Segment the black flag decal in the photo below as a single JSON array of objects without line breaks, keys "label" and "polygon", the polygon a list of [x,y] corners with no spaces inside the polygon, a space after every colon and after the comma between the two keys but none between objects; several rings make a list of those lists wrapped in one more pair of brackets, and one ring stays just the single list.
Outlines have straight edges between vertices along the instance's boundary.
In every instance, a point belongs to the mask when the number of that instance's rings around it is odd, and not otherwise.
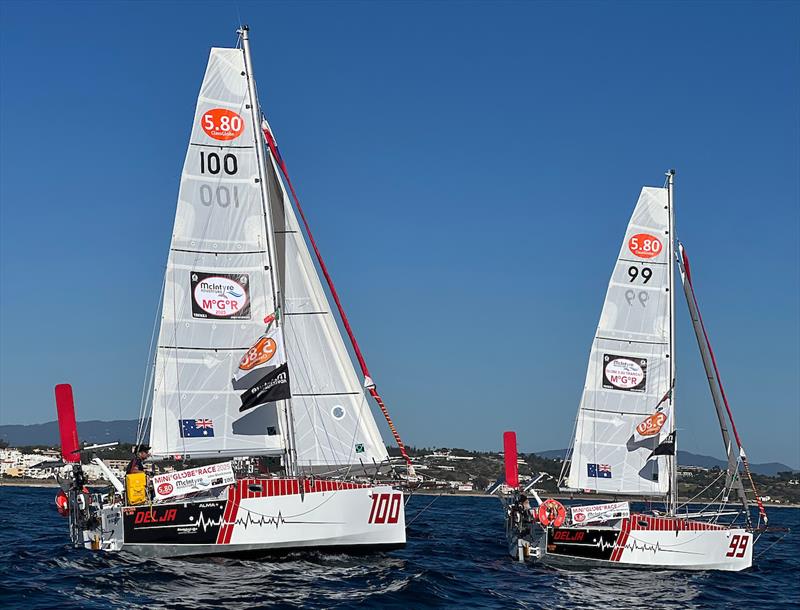
[{"label": "black flag decal", "polygon": [[239,409],[240,413],[261,404],[291,398],[288,367],[288,362],[267,372],[249,389],[240,395],[242,404]]},{"label": "black flag decal", "polygon": [[652,452],[648,458],[648,460],[656,456],[662,455],[669,456],[675,456],[675,442],[676,432],[674,431],[667,436],[665,440],[658,445]]}]

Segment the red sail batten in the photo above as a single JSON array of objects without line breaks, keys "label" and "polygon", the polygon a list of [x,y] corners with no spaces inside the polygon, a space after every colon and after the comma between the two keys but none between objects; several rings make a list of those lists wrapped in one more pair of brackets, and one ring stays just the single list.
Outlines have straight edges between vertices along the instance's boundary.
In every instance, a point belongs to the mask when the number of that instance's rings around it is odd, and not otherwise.
[{"label": "red sail batten", "polygon": [[[303,223],[321,270],[325,278],[342,320],[343,324],[351,342],[363,374],[365,378],[371,378],[366,362],[362,354],[336,290],[334,284],[315,241],[308,222],[305,216],[299,199],[291,181],[284,161],[279,153],[273,136],[268,128],[262,126],[263,132],[272,155],[283,173]],[[371,396],[375,399],[385,418],[402,455],[411,472],[413,468],[410,458],[389,414],[388,409],[374,386],[368,388]]]}]

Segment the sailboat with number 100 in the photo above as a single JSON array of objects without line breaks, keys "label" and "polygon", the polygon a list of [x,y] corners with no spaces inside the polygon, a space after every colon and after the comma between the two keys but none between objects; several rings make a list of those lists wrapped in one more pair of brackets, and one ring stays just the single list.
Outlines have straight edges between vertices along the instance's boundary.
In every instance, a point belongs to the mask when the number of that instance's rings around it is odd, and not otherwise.
[{"label": "sailboat with number 100", "polygon": [[[302,211],[272,131],[259,105],[251,58],[248,27],[242,27],[236,48],[212,48],[199,94],[183,171],[161,302],[161,316],[147,398],[140,420],[140,443],[150,422],[149,442],[154,459],[204,460],[198,467],[156,474],[149,483],[130,474],[124,483],[107,471],[115,488],[103,494],[88,492],[79,459],[87,450],[78,447],[71,386],[56,387],[64,459],[74,464],[57,502],[69,519],[73,543],[96,550],[132,552],[144,556],[175,556],[311,549],[385,549],[405,545],[404,494],[392,484],[401,476],[391,462],[367,401],[370,395],[386,416],[410,475],[414,471],[371,376]],[[361,368],[362,380],[356,373],[302,232],[297,209]],[[281,475],[241,472],[245,457],[280,458]]]}]

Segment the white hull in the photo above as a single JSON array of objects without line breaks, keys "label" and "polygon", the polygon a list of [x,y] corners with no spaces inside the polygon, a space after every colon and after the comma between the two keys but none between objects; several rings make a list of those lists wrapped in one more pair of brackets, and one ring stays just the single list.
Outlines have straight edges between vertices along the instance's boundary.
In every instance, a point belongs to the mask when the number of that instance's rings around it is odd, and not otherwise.
[{"label": "white hull", "polygon": [[[122,550],[149,557],[169,557],[213,554],[286,552],[295,549],[322,549],[375,550],[400,547],[406,543],[403,494],[388,486],[373,486],[331,481],[315,481],[288,479],[251,479],[238,481],[218,496],[131,507],[116,506],[101,509],[101,526],[83,531],[83,545],[88,548],[116,551]],[[301,484],[306,488],[300,494]]]},{"label": "white hull", "polygon": [[633,515],[614,527],[595,526],[552,528],[545,529],[536,523],[530,523],[530,533],[515,531],[514,526],[508,529],[509,550],[512,557],[558,567],[587,567],[741,571],[752,566],[753,534],[743,528],[731,528],[689,520],[658,518],[642,515]]}]

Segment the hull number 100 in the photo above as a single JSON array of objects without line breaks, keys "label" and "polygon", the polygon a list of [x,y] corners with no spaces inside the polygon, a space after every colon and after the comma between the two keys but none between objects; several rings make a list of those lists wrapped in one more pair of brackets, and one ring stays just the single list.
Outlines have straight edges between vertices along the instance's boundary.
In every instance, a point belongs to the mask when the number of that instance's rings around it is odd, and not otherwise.
[{"label": "hull number 100", "polygon": [[383,494],[374,493],[372,496],[372,504],[370,513],[368,523],[383,524],[383,523],[394,524],[398,522],[400,510],[402,502],[402,494],[398,493],[381,493]]}]

